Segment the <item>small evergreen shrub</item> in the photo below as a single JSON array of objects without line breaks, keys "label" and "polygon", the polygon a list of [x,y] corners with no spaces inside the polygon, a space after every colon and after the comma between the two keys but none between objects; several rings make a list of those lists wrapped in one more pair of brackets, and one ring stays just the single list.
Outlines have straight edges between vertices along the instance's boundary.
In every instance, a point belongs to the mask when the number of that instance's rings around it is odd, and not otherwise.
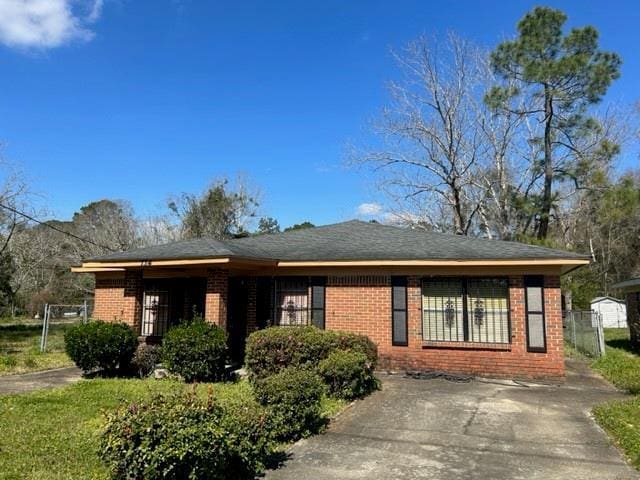
[{"label": "small evergreen shrub", "polygon": [[267,411],[254,401],[223,405],[211,399],[203,400],[192,394],[174,396],[157,396],[149,402],[124,406],[107,416],[107,421],[102,435],[100,448],[102,458],[109,467],[113,479],[143,479],[147,480],[174,479],[212,479],[216,480],[252,478],[263,469],[265,463],[274,450],[274,443],[270,432]]},{"label": "small evergreen shrub", "polygon": [[326,357],[331,349],[330,339],[323,330],[312,327],[273,327],[254,332],[247,339],[245,359],[245,365],[251,374],[252,378],[264,378],[290,366],[303,367],[315,365],[319,360]]},{"label": "small evergreen shrub", "polygon": [[75,325],[67,329],[64,335],[65,351],[78,367],[87,372],[97,368],[112,373],[118,369],[123,370],[128,369],[138,344],[137,336],[129,326],[123,323],[111,323],[99,321],[93,321],[88,323]]},{"label": "small evergreen shrub", "polygon": [[327,333],[332,334],[331,348],[331,352],[339,350],[363,353],[367,358],[370,364],[373,370],[377,364],[378,353],[376,344],[367,336],[348,332],[332,331]]},{"label": "small evergreen shrub", "polygon": [[321,330],[315,327],[273,327],[254,332],[247,338],[245,365],[249,371],[252,379],[260,379],[278,372],[282,369],[291,366],[304,368],[317,366],[318,362],[326,358],[334,351],[341,350],[360,352],[366,355],[373,368],[375,368],[377,357],[377,347],[367,336],[345,332]]},{"label": "small evergreen shrub", "polygon": [[141,343],[136,350],[132,362],[132,367],[139,377],[145,377],[151,374],[157,364],[161,362],[162,347],[159,345],[152,345]]},{"label": "small evergreen shrub", "polygon": [[202,381],[217,381],[223,378],[225,369],[225,363],[227,352],[227,335],[223,329],[215,325],[207,323],[201,319],[195,319],[194,321],[171,328],[163,338],[162,360],[165,367],[171,372],[182,376],[187,382]]},{"label": "small evergreen shrub", "polygon": [[255,382],[254,389],[258,401],[267,408],[270,413],[272,431],[276,439],[280,441],[290,441],[316,433],[323,424],[320,402],[325,389],[321,379],[313,370],[289,367],[275,374]]},{"label": "small evergreen shrub", "polygon": [[328,388],[328,392],[332,396],[349,400],[362,397],[367,395],[376,389],[378,385],[373,370],[373,365],[364,353],[348,351],[336,350],[318,364],[318,372],[324,381]]}]

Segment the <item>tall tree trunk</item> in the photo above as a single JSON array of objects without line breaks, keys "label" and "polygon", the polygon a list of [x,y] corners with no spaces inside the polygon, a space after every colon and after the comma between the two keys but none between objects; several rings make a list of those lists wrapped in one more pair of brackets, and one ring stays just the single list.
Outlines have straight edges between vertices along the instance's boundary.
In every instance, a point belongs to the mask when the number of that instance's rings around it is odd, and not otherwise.
[{"label": "tall tree trunk", "polygon": [[544,186],[537,237],[539,239],[547,239],[550,219],[550,214],[552,206],[552,190],[553,174],[552,151],[552,130],[553,108],[552,97],[548,86],[545,86],[545,103],[544,108],[545,112],[544,147]]},{"label": "tall tree trunk", "polygon": [[453,215],[455,234],[458,235],[467,235],[466,226],[466,221],[465,217],[463,204],[461,196],[461,189],[455,180],[451,184],[452,195],[453,199]]}]

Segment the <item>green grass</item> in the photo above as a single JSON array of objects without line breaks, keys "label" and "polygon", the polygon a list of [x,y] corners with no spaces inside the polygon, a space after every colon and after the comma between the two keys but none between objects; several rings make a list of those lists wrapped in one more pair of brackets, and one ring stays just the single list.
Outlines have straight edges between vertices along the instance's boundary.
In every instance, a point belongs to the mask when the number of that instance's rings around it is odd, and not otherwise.
[{"label": "green grass", "polygon": [[605,403],[594,408],[593,412],[597,421],[608,433],[612,437],[614,441],[625,453],[630,462],[636,469],[640,470],[640,396],[635,396],[630,399]]},{"label": "green grass", "polygon": [[606,355],[594,361],[591,366],[619,388],[623,389],[634,395],[632,398],[605,403],[594,408],[593,412],[597,421],[608,433],[616,444],[623,450],[633,466],[640,471],[640,394],[640,352],[631,349],[628,329],[605,329]]},{"label": "green grass", "polygon": [[565,341],[564,344],[564,355],[566,358],[579,359],[584,359],[586,358],[584,354],[579,351],[570,343]]},{"label": "green grass", "polygon": [[[104,412],[114,408],[124,401],[139,401],[158,393],[170,393],[192,388],[174,380],[95,379],[81,381],[74,385],[57,389],[26,394],[0,397],[0,479],[60,480],[65,479],[108,479],[108,473],[98,456],[99,434],[104,421]],[[239,401],[252,395],[251,388],[247,382],[212,384],[213,396],[221,401]],[[332,416],[345,407],[346,402],[326,398],[323,402],[323,411],[326,416]],[[206,395],[208,385],[202,384],[197,387],[199,394]]]},{"label": "green grass", "polygon": [[597,359],[592,362],[592,367],[617,387],[633,394],[640,394],[640,352],[633,350],[630,345],[629,337],[629,333],[627,329],[605,329],[605,340],[606,344],[605,355]]},{"label": "green grass", "polygon": [[20,319],[1,319],[0,324],[0,376],[69,366],[73,364],[64,351],[64,343],[63,336],[68,324],[55,324],[51,326],[47,344],[47,349],[45,353],[40,352],[40,343],[42,324],[34,323],[39,321]]}]

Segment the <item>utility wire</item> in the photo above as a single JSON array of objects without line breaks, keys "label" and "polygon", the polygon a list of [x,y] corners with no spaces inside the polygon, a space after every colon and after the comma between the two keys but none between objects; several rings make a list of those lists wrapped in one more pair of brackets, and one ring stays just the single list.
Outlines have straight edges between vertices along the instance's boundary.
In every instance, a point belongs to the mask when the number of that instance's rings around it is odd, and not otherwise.
[{"label": "utility wire", "polygon": [[72,233],[59,228],[46,222],[41,221],[27,214],[12,207],[0,203],[0,207],[5,209],[13,213],[21,216],[29,220],[37,223],[58,232],[78,240],[107,250],[111,252],[117,251],[108,246],[99,244],[93,241],[79,236]]}]

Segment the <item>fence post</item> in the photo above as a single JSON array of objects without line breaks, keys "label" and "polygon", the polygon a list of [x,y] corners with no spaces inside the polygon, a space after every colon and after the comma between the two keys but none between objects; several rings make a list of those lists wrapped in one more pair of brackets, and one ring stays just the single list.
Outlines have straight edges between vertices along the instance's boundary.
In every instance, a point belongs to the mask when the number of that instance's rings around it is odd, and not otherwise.
[{"label": "fence post", "polygon": [[85,323],[85,325],[88,321],[88,314],[87,309],[88,307],[87,302],[85,299],[83,302],[83,323]]},{"label": "fence post", "polygon": [[49,305],[45,303],[44,313],[42,333],[40,345],[40,350],[41,352],[45,352],[46,348],[46,340],[48,328]]},{"label": "fence post", "polygon": [[571,317],[572,337],[572,343],[575,349],[576,348],[577,350],[577,341],[576,334],[575,321],[574,312],[571,312]]},{"label": "fence post", "polygon": [[604,337],[604,333],[603,318],[602,314],[598,314],[598,337],[600,352],[600,356],[604,356],[605,354],[605,350],[606,346]]}]

